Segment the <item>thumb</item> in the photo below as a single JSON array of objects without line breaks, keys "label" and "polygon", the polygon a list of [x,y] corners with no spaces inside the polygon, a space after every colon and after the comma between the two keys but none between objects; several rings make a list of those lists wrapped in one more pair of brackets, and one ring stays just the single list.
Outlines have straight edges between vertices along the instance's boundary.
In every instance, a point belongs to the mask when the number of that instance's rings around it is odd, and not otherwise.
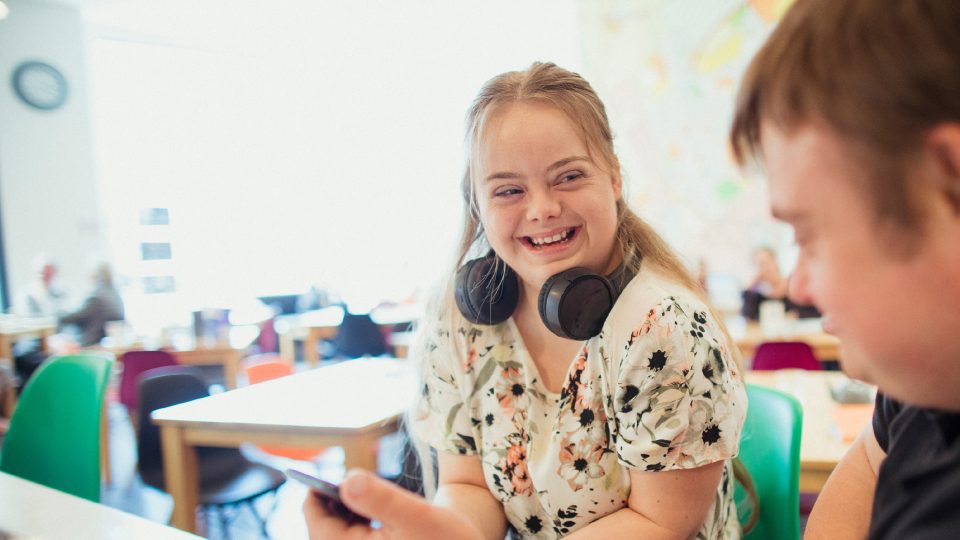
[{"label": "thumb", "polygon": [[341,498],[350,509],[368,518],[380,521],[385,528],[393,528],[406,532],[411,532],[429,525],[424,518],[428,515],[433,507],[423,498],[369,472],[360,470],[350,470],[340,485]]}]

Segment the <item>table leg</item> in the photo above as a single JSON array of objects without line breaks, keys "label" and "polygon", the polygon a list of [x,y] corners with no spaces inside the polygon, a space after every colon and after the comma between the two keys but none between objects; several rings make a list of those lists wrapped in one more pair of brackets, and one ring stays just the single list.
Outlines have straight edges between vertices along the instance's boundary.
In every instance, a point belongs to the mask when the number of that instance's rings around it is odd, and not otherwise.
[{"label": "table leg", "polygon": [[55,333],[54,329],[50,329],[41,333],[39,341],[39,350],[42,352],[49,352],[48,338]]},{"label": "table leg", "polygon": [[293,331],[292,329],[280,335],[279,344],[280,351],[279,352],[281,359],[292,366],[295,366],[295,340],[293,335]]},{"label": "table leg", "polygon": [[241,354],[235,351],[228,354],[223,364],[224,368],[225,383],[228,389],[232,390],[238,388],[238,381],[240,365],[242,361]]},{"label": "table leg", "polygon": [[[16,376],[15,362],[12,351],[12,345],[13,341],[12,337],[0,334],[0,362],[8,366],[10,375],[15,378]],[[10,388],[4,393],[4,401],[1,412],[8,418],[12,418],[13,413],[17,400],[17,393],[12,378]]]},{"label": "table leg", "polygon": [[111,468],[109,436],[109,404],[107,399],[104,398],[101,415],[100,442],[100,450],[101,478],[105,484],[109,485],[112,481]]},{"label": "table leg", "polygon": [[192,533],[196,533],[196,511],[199,495],[197,459],[196,449],[185,442],[183,430],[175,426],[162,426],[161,431],[165,484],[166,490],[173,497],[174,505],[171,522],[173,526]]},{"label": "table leg", "polygon": [[304,358],[310,367],[316,367],[319,362],[318,344],[319,342],[319,331],[314,328],[310,328],[303,342],[304,352]]}]

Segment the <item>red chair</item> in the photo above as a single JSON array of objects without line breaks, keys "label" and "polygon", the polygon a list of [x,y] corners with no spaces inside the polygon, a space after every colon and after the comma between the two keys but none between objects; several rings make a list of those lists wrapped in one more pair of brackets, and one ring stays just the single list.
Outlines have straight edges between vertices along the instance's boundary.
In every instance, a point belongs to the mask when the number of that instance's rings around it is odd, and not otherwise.
[{"label": "red chair", "polygon": [[[294,371],[292,365],[280,359],[279,355],[269,353],[252,356],[246,359],[244,370],[250,384],[255,384],[282,377],[292,375]],[[259,449],[269,454],[296,460],[310,461],[322,454],[327,449],[323,448],[305,448],[274,446],[258,446]]]},{"label": "red chair", "polygon": [[136,418],[139,398],[138,389],[139,379],[144,372],[155,368],[179,365],[171,353],[160,350],[137,350],[125,352],[121,357],[122,371],[119,392],[119,400],[126,408],[132,419]]},{"label": "red chair", "polygon": [[752,366],[753,370],[803,369],[808,370],[822,370],[822,366],[816,357],[812,348],[806,342],[764,342],[756,350]]},{"label": "red chair", "polygon": [[275,316],[259,324],[260,332],[257,339],[257,347],[260,353],[274,353],[279,351],[279,337],[274,325],[276,318]]}]

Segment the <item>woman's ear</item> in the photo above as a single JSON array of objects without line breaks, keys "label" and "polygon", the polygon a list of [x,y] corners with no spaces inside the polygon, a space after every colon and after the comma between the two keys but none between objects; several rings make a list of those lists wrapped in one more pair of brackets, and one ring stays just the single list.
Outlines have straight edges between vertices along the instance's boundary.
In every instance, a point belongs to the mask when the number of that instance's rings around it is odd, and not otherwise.
[{"label": "woman's ear", "polygon": [[952,122],[939,125],[932,129],[928,134],[925,141],[926,149],[930,158],[931,170],[938,187],[949,199],[955,211],[960,215],[960,123]]},{"label": "woman's ear", "polygon": [[622,177],[620,164],[618,159],[615,156],[611,165],[611,171],[612,183],[616,199],[622,198],[623,189],[622,182]]}]

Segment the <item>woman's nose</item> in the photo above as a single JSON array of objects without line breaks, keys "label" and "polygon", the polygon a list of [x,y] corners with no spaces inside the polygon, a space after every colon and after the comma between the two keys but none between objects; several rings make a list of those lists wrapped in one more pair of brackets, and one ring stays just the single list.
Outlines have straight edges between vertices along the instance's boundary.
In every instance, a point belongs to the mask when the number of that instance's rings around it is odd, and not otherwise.
[{"label": "woman's nose", "polygon": [[561,212],[562,208],[559,198],[550,189],[545,190],[530,190],[528,197],[527,210],[527,219],[531,221],[545,221],[559,216]]}]

